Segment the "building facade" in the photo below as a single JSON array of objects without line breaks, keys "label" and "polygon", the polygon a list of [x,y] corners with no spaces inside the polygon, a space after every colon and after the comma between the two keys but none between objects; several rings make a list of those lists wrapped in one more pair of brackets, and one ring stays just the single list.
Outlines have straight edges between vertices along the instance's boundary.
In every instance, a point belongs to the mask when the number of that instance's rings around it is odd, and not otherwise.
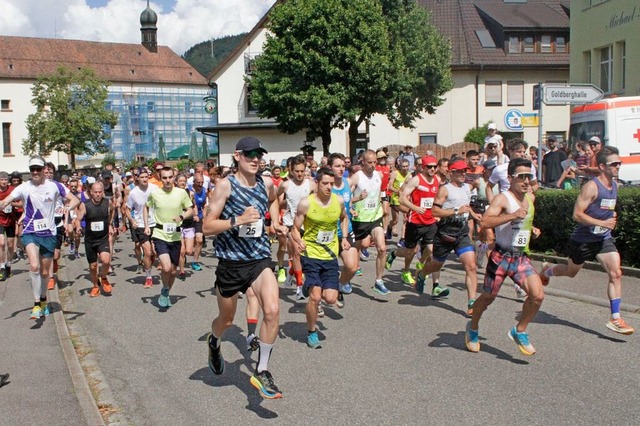
[{"label": "building facade", "polygon": [[573,0],[571,4],[571,37],[573,41],[571,60],[570,78],[572,83],[590,83],[597,86],[608,96],[640,96],[640,74],[633,71],[640,67],[640,11],[640,3],[635,0]]}]

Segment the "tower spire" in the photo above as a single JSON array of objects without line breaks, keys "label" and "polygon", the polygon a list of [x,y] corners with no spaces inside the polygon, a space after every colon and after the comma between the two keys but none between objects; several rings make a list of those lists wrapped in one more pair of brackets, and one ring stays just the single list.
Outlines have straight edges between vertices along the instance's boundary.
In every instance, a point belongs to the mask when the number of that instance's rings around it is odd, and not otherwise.
[{"label": "tower spire", "polygon": [[149,0],[147,0],[147,8],[141,13],[140,18],[141,29],[142,45],[151,52],[157,53],[157,14],[150,7]]}]

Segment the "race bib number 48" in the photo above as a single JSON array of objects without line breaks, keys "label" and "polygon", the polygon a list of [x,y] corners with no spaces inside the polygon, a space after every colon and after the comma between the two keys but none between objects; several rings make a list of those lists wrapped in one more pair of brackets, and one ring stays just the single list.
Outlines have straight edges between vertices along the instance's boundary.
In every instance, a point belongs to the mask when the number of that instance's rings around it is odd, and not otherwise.
[{"label": "race bib number 48", "polygon": [[263,220],[261,219],[257,221],[250,224],[244,225],[239,226],[238,230],[240,238],[258,238],[262,236],[263,230]]}]

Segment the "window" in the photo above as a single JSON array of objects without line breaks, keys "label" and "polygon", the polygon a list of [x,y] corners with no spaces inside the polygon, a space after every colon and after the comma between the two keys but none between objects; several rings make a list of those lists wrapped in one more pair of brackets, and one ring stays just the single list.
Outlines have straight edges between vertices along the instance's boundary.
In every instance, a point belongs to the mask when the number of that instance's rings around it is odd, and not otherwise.
[{"label": "window", "polygon": [[192,132],[192,122],[188,121],[185,121],[185,132],[187,136],[190,136]]},{"label": "window", "polygon": [[246,114],[249,115],[257,115],[259,111],[257,107],[251,102],[251,89],[249,85],[247,85],[246,88]]},{"label": "window", "polygon": [[521,53],[520,42],[520,38],[517,36],[509,36],[509,53]]},{"label": "window", "polygon": [[567,52],[566,45],[566,40],[564,36],[558,36],[557,38],[556,36],[555,52],[558,53],[565,53]]},{"label": "window", "polygon": [[155,110],[155,102],[151,101],[148,101],[147,104],[147,110],[150,111],[150,112]]},{"label": "window", "polygon": [[3,150],[5,155],[10,154],[11,154],[11,123],[2,123]]},{"label": "window", "polygon": [[192,106],[192,102],[190,101],[185,101],[185,111],[188,112],[192,111],[193,107]]},{"label": "window", "polygon": [[435,133],[420,133],[419,136],[419,143],[420,145],[427,144],[437,144],[437,134]]},{"label": "window", "polygon": [[583,79],[588,83],[592,83],[592,68],[591,51],[589,50],[590,51],[586,51],[583,53],[584,59],[584,61],[586,65],[586,74],[587,72],[586,78]]},{"label": "window", "polygon": [[621,89],[624,90],[626,86],[626,42],[622,41],[624,42],[621,42]]},{"label": "window", "polygon": [[485,106],[502,106],[502,81],[485,81]]},{"label": "window", "polygon": [[10,104],[10,100],[2,99],[0,102],[0,109],[4,111],[10,111],[11,109]]},{"label": "window", "polygon": [[532,36],[525,36],[523,42],[524,40],[524,53],[535,53],[535,48],[534,37]]},{"label": "window", "polygon": [[512,106],[524,106],[524,81],[507,81],[507,105]]},{"label": "window", "polygon": [[607,47],[600,49],[600,87],[603,92],[608,93],[612,91],[612,67],[613,63],[612,58],[612,46],[607,46]]},{"label": "window", "polygon": [[551,39],[551,35],[542,35],[540,41],[540,53],[552,53]]}]

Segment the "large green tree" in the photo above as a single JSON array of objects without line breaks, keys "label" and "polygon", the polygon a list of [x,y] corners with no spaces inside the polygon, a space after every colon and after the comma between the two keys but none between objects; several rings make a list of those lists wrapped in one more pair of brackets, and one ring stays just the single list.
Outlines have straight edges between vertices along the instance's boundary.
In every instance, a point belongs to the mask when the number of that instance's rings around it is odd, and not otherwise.
[{"label": "large green tree", "polygon": [[431,23],[425,10],[410,0],[289,0],[280,4],[271,11],[268,27],[269,31],[263,52],[255,61],[255,72],[246,79],[251,91],[251,100],[257,106],[261,116],[275,119],[281,131],[291,134],[306,130],[310,140],[321,137],[325,156],[329,152],[332,128],[348,128],[352,150],[359,125],[375,114],[385,114],[395,127],[408,127],[425,112],[432,113],[443,101],[442,95],[452,88],[450,65],[450,47]]},{"label": "large green tree", "polygon": [[109,148],[104,141],[109,137],[110,129],[117,124],[117,114],[106,109],[106,104],[108,83],[98,78],[92,70],[85,68],[75,71],[60,66],[55,73],[40,77],[32,87],[32,103],[36,108],[36,112],[27,117],[28,138],[23,141],[23,152],[28,155],[36,153],[46,156],[53,151],[68,153],[69,163],[75,169],[75,155],[91,155],[108,152]]}]

